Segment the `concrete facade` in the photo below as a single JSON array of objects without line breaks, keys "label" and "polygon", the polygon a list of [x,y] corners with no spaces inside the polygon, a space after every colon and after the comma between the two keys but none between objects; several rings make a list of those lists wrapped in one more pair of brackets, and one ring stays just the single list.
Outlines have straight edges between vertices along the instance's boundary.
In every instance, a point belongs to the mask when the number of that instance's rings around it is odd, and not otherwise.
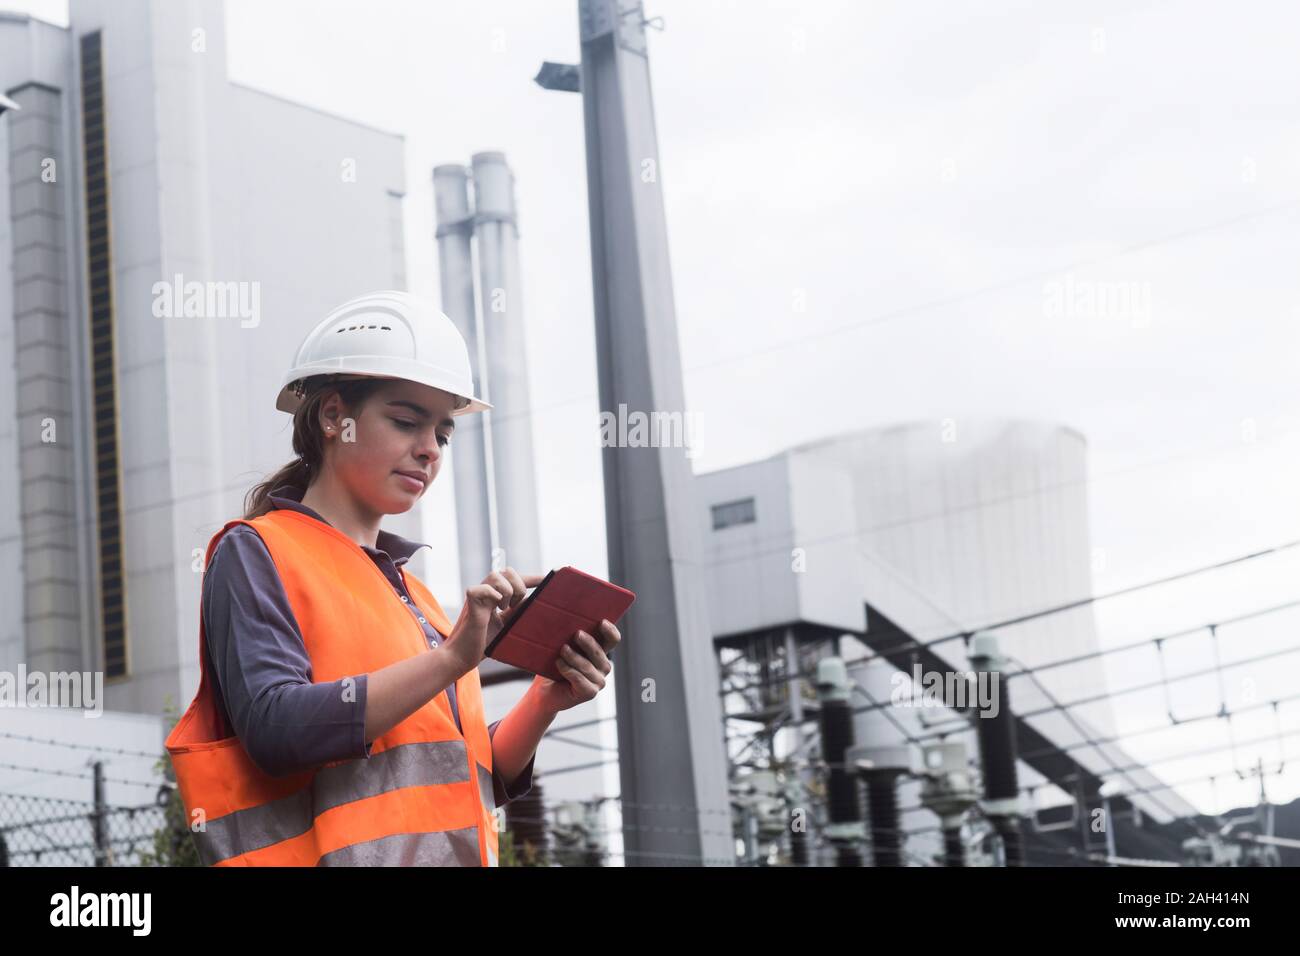
[{"label": "concrete facade", "polygon": [[[97,494],[106,477],[96,466],[91,400],[82,79],[82,38],[100,31],[109,208],[117,451],[128,673],[106,683],[106,709],[158,715],[168,700],[182,710],[198,687],[197,622],[202,555],[212,534],[241,511],[249,487],[292,459],[290,418],[274,410],[274,394],[301,338],[330,307],[363,292],[406,283],[401,203],[405,190],[403,138],[230,82],[227,76],[223,8],[218,0],[72,0],[67,29],[15,14],[0,15],[0,90],[24,107],[0,116],[0,381],[17,412],[0,427],[0,571],[0,668],[96,670],[104,666]],[[162,284],[177,278],[213,289],[239,283],[242,308],[156,311]],[[419,509],[386,519],[385,528],[420,540],[423,535]],[[54,160],[57,179],[41,178],[46,158]]]}]

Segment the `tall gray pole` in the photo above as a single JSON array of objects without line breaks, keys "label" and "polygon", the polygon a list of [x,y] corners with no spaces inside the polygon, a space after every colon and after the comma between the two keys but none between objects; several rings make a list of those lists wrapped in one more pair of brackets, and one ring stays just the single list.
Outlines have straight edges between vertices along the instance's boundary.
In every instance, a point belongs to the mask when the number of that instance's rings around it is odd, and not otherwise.
[{"label": "tall gray pole", "polygon": [[[483,394],[484,380],[476,318],[471,242],[473,223],[468,191],[468,168],[450,163],[433,168],[442,309],[453,320],[468,345],[475,380]],[[488,412],[456,417],[456,429],[449,447],[454,474],[461,582],[462,590],[480,582],[492,568],[492,521],[483,416]]]},{"label": "tall gray pole", "polygon": [[486,413],[495,491],[496,547],[492,568],[499,569],[507,565],[526,573],[542,570],[537,514],[538,508],[532,436],[532,411],[528,383],[518,248],[518,236],[513,176],[501,152],[479,152],[472,157],[474,192],[474,228],[478,259],[481,320],[488,385],[494,410]]},{"label": "tall gray pole", "polygon": [[[624,838],[627,865],[735,864],[718,676],[702,579],[699,507],[684,447],[616,447],[602,449],[609,577],[637,593],[636,602],[620,624],[624,639],[614,656]],[[602,415],[618,418],[621,404],[629,414],[684,413],[684,397],[642,8],[638,2],[621,12],[617,0],[580,0],[581,88],[584,108],[599,398]]]}]

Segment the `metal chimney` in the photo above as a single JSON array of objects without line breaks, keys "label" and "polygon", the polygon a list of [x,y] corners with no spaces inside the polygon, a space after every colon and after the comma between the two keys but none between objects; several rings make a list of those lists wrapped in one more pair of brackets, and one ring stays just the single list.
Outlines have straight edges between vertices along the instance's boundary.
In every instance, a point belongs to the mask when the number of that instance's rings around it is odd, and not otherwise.
[{"label": "metal chimney", "polygon": [[474,232],[478,259],[482,338],[487,370],[486,379],[494,409],[488,413],[488,436],[495,494],[496,535],[492,566],[495,570],[508,565],[524,573],[542,571],[537,514],[538,508],[532,437],[532,419],[527,370],[513,176],[501,152],[479,152],[472,157],[474,193]]},{"label": "metal chimney", "polygon": [[[475,304],[471,241],[473,218],[469,203],[468,184],[469,170],[463,165],[448,164],[433,169],[442,309],[453,321],[468,344],[473,374],[481,395],[490,402],[480,354]],[[492,521],[489,473],[487,468],[484,413],[457,416],[455,434],[449,446],[454,475],[461,581],[462,590],[480,582],[492,568]]]}]

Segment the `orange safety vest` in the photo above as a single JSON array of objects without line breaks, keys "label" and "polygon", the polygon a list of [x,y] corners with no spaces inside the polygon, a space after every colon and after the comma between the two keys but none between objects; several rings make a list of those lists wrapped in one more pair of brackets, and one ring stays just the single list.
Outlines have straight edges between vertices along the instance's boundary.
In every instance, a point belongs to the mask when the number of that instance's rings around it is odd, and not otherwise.
[{"label": "orange safety vest", "polygon": [[[236,735],[217,739],[219,714],[208,674],[206,638],[200,613],[200,683],[196,696],[166,741],[194,841],[204,864],[225,866],[434,865],[497,866],[499,817],[495,814],[491,744],[485,721],[478,669],[472,668],[455,683],[463,735],[457,727],[445,690],[373,742],[371,756],[337,761],[284,777],[268,776],[253,763]],[[280,508],[250,521],[231,520],[208,542],[205,569],[223,533],[240,523],[258,531],[277,568],[306,646],[314,682],[331,682],[373,671],[430,650],[425,633],[384,574],[357,544],[334,527],[295,511]],[[452,628],[439,603],[416,576],[398,569],[416,606],[445,638]]]}]

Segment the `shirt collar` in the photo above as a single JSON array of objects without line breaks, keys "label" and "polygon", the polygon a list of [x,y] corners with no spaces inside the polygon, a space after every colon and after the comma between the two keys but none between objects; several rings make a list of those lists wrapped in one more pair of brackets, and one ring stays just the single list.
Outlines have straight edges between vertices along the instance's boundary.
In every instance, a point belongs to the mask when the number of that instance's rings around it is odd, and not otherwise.
[{"label": "shirt collar", "polygon": [[[373,549],[364,545],[359,546],[368,553],[384,552],[391,558],[395,566],[401,566],[409,560],[417,550],[431,545],[410,540],[391,532],[381,529],[377,535],[376,543],[377,547]],[[269,494],[268,500],[274,508],[297,511],[328,525],[331,524],[311,508],[302,504],[300,500],[305,490],[294,485],[286,484],[279,486]]]}]

